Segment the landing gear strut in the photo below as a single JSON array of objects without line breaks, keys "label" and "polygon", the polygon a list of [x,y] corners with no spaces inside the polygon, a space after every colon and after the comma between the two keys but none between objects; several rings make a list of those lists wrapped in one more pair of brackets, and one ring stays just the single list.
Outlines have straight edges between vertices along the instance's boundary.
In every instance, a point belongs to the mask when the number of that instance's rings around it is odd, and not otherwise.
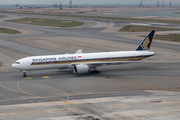
[{"label": "landing gear strut", "polygon": [[91,68],[90,73],[91,74],[100,74],[100,71],[97,70],[97,68]]}]

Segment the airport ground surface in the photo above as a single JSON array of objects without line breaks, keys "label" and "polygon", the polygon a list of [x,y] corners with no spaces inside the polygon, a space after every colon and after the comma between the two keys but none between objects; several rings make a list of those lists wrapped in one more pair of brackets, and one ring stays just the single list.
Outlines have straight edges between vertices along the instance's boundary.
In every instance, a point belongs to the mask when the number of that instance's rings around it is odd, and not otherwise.
[{"label": "airport ground surface", "polygon": [[[152,25],[175,28],[179,28],[179,25],[169,24],[146,23],[142,23],[123,21],[83,19],[46,16],[22,15],[7,14],[7,18],[1,18],[0,26],[21,30],[22,34],[14,35],[0,34],[0,60],[1,64],[0,71],[0,119],[17,120],[21,119],[54,120],[64,119],[71,120],[77,119],[88,120],[94,119],[121,120],[139,119],[148,120],[159,120],[163,119],[172,120],[178,120],[180,117],[179,113],[180,111],[180,60],[179,52],[180,50],[180,44],[178,43],[154,40],[151,50],[157,52],[156,56],[147,59],[142,62],[135,63],[116,66],[110,66],[98,68],[101,72],[101,74],[95,75],[86,74],[82,75],[74,75],[71,70],[54,70],[32,71],[27,72],[28,76],[27,78],[23,78],[21,72],[11,68],[11,65],[14,61],[23,57],[34,55],[41,55],[67,53],[74,53],[78,49],[83,49],[84,52],[100,52],[107,51],[130,50],[134,50],[143,38],[137,37],[137,34],[148,34],[146,33],[118,33],[117,31],[126,24],[141,24]],[[39,26],[24,25],[2,22],[2,20],[9,19],[22,18],[25,17],[38,17],[60,19],[68,19],[79,20],[85,22],[83,26],[71,28],[39,27]],[[165,33],[180,33],[179,31],[167,32],[158,32],[158,34]]]}]

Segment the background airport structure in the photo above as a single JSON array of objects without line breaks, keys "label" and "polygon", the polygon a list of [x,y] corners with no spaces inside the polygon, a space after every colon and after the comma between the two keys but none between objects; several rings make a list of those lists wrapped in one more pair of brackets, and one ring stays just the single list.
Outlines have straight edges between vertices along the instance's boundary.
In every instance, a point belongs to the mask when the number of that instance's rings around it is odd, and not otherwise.
[{"label": "background airport structure", "polygon": [[[154,57],[148,58],[140,62],[136,63],[98,68],[102,74],[92,75],[88,74],[78,75],[74,75],[71,70],[56,70],[28,71],[28,77],[23,78],[21,72],[14,69],[11,66],[16,60],[28,56],[61,54],[68,53],[74,53],[79,49],[83,49],[84,53],[91,52],[120,51],[135,50],[139,44],[149,32],[131,32],[127,31],[123,32],[118,31],[126,25],[131,26],[155,27],[162,28],[156,32],[156,37],[163,35],[171,35],[172,36],[180,34],[178,18],[163,18],[161,22],[149,22],[150,17],[145,21],[138,21],[130,18],[122,20],[110,19],[102,19],[91,17],[84,17],[45,15],[13,13],[6,13],[2,12],[0,20],[0,28],[6,28],[20,31],[20,34],[10,34],[0,33],[0,60],[1,64],[0,69],[0,120],[17,120],[21,119],[48,120],[66,119],[71,120],[121,120],[132,120],[130,119],[150,120],[154,119],[159,120],[165,119],[170,120],[178,120],[180,117],[179,113],[180,111],[180,81],[180,58],[179,53],[180,49],[180,45],[179,41],[174,41],[154,39],[150,50],[157,53]],[[17,19],[23,19],[25,18],[33,18],[50,19],[72,21],[79,21],[84,23],[83,25],[74,27],[65,27],[43,26],[6,22],[6,20]],[[164,20],[171,19],[171,23],[161,23]],[[163,27],[167,31],[161,31]],[[141,10],[144,8],[136,8]],[[107,9],[112,12],[108,7]]]}]

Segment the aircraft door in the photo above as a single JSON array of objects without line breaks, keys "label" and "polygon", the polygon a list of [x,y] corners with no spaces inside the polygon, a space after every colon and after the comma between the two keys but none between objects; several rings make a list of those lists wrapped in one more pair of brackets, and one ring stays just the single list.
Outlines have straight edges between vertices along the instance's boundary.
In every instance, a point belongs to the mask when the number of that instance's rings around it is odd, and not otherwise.
[{"label": "aircraft door", "polygon": [[31,64],[31,60],[28,60],[27,62],[27,66],[30,66]]},{"label": "aircraft door", "polygon": [[85,64],[86,60],[86,59],[83,55],[83,61]]},{"label": "aircraft door", "polygon": [[110,54],[109,58],[109,61],[112,61],[112,56]]}]

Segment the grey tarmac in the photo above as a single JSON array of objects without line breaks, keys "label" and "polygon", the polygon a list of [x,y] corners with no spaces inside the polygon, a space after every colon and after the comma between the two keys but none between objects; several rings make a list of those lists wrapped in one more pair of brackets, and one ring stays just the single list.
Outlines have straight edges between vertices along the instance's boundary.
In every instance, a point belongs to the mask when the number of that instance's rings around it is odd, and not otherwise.
[{"label": "grey tarmac", "polygon": [[[43,120],[54,120],[65,119],[69,120],[80,119],[84,120],[88,119],[123,120],[139,119],[146,120],[160,120],[162,119],[173,120],[179,119],[180,105],[179,98],[180,100],[180,64],[179,60],[180,56],[178,56],[180,49],[179,45],[165,43],[153,42],[152,47],[152,51],[168,54],[156,55],[155,57],[149,58],[141,62],[115,66],[100,67],[101,74],[93,75],[88,74],[78,75],[73,74],[72,70],[55,70],[27,71],[28,77],[23,78],[21,72],[11,68],[11,62],[7,64],[2,63],[0,70],[0,120],[8,119],[11,120],[28,119]],[[7,19],[29,17],[39,17],[59,19],[68,19],[79,20],[85,22],[84,26],[69,28],[65,28],[43,27],[27,25],[22,25],[10,23],[0,22],[0,26],[5,26],[20,29],[29,30],[28,34],[11,35],[1,34],[0,43],[0,50],[1,61],[12,61],[26,56],[35,55],[57,54],[69,52],[73,54],[78,47],[84,48],[85,52],[112,50],[124,49],[125,50],[129,49],[132,50],[138,45],[140,41],[120,37],[118,32],[101,32],[108,28],[113,27],[119,27],[133,22],[123,21],[114,21],[73,18],[55,17],[49,16],[21,15],[7,14],[8,18],[2,18],[3,20]],[[176,27],[176,25],[164,25],[164,27]],[[30,32],[33,30],[38,32]]]}]

